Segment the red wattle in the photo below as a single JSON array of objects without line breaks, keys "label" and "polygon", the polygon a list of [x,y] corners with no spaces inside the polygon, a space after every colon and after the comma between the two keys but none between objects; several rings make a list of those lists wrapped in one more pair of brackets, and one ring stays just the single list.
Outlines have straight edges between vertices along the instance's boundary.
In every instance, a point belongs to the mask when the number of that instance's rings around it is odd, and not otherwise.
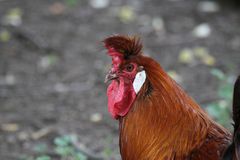
[{"label": "red wattle", "polygon": [[115,80],[112,81],[107,90],[108,102],[108,109],[113,118],[117,119],[120,116],[125,116],[128,112],[134,101],[136,97],[136,94],[133,88],[132,83],[126,83],[122,77],[120,77],[118,82]]}]

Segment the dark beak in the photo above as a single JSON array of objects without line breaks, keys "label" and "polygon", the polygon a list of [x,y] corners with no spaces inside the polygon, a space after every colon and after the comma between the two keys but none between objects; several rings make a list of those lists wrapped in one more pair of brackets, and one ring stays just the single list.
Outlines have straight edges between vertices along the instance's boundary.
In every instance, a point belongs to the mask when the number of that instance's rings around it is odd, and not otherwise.
[{"label": "dark beak", "polygon": [[105,80],[104,82],[107,83],[112,80],[115,79],[119,78],[117,77],[119,76],[115,73],[117,72],[108,71],[110,72],[106,75]]}]

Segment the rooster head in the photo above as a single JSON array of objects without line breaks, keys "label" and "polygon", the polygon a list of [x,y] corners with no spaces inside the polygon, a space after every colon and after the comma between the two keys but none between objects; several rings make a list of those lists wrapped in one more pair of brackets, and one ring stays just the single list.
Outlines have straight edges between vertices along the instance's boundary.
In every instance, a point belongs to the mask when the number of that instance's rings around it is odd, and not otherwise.
[{"label": "rooster head", "polygon": [[113,118],[117,119],[126,115],[131,107],[137,96],[137,95],[144,83],[146,78],[146,74],[143,67],[137,61],[138,57],[140,57],[142,52],[142,45],[139,38],[135,37],[126,36],[122,36],[116,35],[117,36],[112,36],[104,40],[104,44],[108,51],[108,55],[112,57],[112,67],[108,73],[106,77],[105,82],[111,81],[110,85],[109,85],[107,90],[108,102],[108,109]]}]

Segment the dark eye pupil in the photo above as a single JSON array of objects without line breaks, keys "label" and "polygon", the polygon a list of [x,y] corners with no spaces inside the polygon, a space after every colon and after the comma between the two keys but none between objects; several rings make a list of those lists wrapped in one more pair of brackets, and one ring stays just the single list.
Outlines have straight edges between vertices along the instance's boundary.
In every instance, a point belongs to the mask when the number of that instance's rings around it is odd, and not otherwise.
[{"label": "dark eye pupil", "polygon": [[131,64],[127,66],[127,71],[131,72],[133,69],[134,68],[132,64]]}]

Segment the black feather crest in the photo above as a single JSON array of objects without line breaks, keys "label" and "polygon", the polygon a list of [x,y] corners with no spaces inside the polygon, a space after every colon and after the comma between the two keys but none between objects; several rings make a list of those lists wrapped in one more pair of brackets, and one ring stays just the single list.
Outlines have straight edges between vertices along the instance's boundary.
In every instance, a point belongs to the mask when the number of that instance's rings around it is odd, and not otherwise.
[{"label": "black feather crest", "polygon": [[114,35],[107,38],[103,41],[107,49],[112,48],[113,48],[118,52],[124,54],[124,57],[127,58],[134,56],[140,55],[142,53],[142,49],[143,47],[139,37],[135,36],[128,36],[118,35]]}]

